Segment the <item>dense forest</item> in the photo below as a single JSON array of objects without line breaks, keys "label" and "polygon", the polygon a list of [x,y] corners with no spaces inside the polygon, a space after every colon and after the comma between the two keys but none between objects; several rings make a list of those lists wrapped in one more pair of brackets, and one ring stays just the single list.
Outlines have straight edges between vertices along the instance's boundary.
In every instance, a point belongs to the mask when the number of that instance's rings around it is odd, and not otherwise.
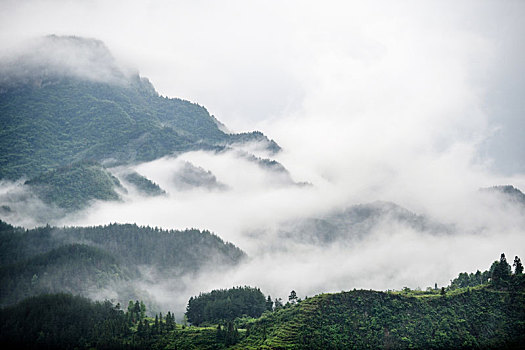
[{"label": "dense forest", "polygon": [[104,200],[108,201],[121,199],[116,189],[124,190],[118,179],[96,162],[90,161],[82,161],[70,165],[58,168],[42,174],[25,182],[46,204],[54,204],[61,208],[68,210],[77,210],[88,206],[92,200]]},{"label": "dense forest", "polygon": [[[47,226],[28,230],[15,227],[0,221],[0,305],[7,305],[21,300],[25,297],[43,292],[49,293],[64,292],[87,295],[89,290],[110,286],[118,290],[119,282],[130,281],[141,276],[140,266],[154,267],[161,277],[179,278],[184,275],[201,271],[231,267],[239,263],[245,256],[244,252],[230,243],[226,243],[217,236],[207,231],[191,230],[180,231],[120,224],[92,227],[74,227],[58,228]],[[119,299],[133,297],[133,291],[126,287]]]},{"label": "dense forest", "polygon": [[212,150],[223,150],[224,146],[233,143],[256,141],[266,144],[269,150],[275,152],[280,149],[278,145],[259,132],[236,134],[227,134],[221,130],[215,118],[202,106],[184,100],[159,96],[148,80],[137,75],[127,76],[120,71],[111,54],[104,44],[98,40],[72,37],[48,36],[42,40],[56,47],[72,47],[97,57],[105,70],[119,79],[104,81],[83,78],[70,72],[62,72],[60,67],[36,65],[29,57],[19,57],[15,65],[20,68],[14,72],[8,67],[2,70],[5,74],[0,81],[0,150],[0,179],[17,179],[23,176],[31,178],[54,169],[84,160],[112,160],[114,164],[153,160],[169,154],[197,149]]},{"label": "dense forest", "polygon": [[271,303],[269,306],[264,296],[259,288],[243,287],[238,287],[226,290],[214,290],[209,293],[202,293],[197,297],[191,297],[188,303],[186,314],[188,321],[195,325],[200,325],[204,323],[212,324],[227,321],[232,321],[241,316],[258,317],[266,310],[272,310]]},{"label": "dense forest", "polygon": [[[144,302],[130,300],[126,309],[108,302],[93,302],[84,298],[61,294],[32,297],[0,311],[0,341],[4,348],[121,349],[359,349],[367,348],[392,349],[424,348],[429,349],[520,349],[525,340],[525,277],[520,258],[514,257],[513,270],[503,254],[492,264],[489,280],[475,286],[459,287],[456,281],[465,279],[462,274],[446,287],[424,291],[409,290],[382,292],[362,290],[320,295],[302,300],[292,291],[286,304],[273,305],[269,296],[266,300],[259,288],[239,287],[226,290],[218,290],[192,297],[188,303],[187,319],[176,320],[171,312],[148,316]],[[201,321],[186,322],[207,308],[207,319],[203,321],[208,325],[196,327]],[[240,312],[239,318],[228,313],[229,307]],[[232,303],[226,308],[222,308],[226,303]]]}]

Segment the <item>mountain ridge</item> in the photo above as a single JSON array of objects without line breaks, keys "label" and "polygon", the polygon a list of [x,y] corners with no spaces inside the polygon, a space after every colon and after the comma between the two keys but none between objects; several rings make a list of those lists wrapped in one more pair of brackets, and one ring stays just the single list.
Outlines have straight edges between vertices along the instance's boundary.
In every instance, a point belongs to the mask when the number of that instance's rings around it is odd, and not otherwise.
[{"label": "mountain ridge", "polygon": [[[31,178],[43,172],[81,160],[93,160],[118,164],[149,161],[166,155],[195,150],[223,150],[229,143],[244,142],[261,142],[272,152],[279,152],[279,146],[260,132],[233,134],[223,132],[216,119],[202,106],[182,99],[161,97],[150,82],[136,73],[126,74],[121,71],[103,43],[97,40],[69,37],[48,36],[40,40],[36,52],[20,53],[9,61],[5,59],[0,62],[0,70],[4,76],[0,81],[0,121],[4,127],[0,130],[0,146],[4,151],[0,157],[0,179],[17,179],[24,176]],[[42,51],[41,57],[34,56]],[[118,76],[117,83],[113,77]]]}]

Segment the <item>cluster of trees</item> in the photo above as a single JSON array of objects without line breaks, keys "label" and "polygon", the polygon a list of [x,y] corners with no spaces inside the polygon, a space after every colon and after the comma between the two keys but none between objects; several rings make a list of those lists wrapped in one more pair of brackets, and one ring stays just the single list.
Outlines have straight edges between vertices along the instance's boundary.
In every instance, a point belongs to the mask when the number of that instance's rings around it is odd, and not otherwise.
[{"label": "cluster of trees", "polygon": [[195,325],[220,323],[226,321],[232,321],[236,318],[245,316],[254,317],[259,317],[264,311],[268,310],[272,307],[268,302],[271,298],[266,299],[260,289],[246,286],[244,287],[236,287],[229,289],[214,290],[208,293],[202,293],[196,297],[191,297],[187,305],[186,314],[188,321]]},{"label": "cluster of trees", "polygon": [[482,272],[479,270],[477,270],[476,273],[471,273],[463,272],[458,275],[458,277],[452,280],[448,288],[449,290],[453,290],[459,288],[474,287],[480,285],[485,284],[489,282],[491,277],[491,274],[489,270]]},{"label": "cluster of trees", "polygon": [[499,260],[494,261],[489,270],[481,272],[479,269],[474,273],[461,272],[457,278],[453,279],[450,284],[446,289],[449,290],[454,290],[459,288],[474,287],[480,285],[486,284],[490,282],[493,287],[498,288],[506,288],[511,287],[514,282],[514,284],[519,282],[519,278],[523,273],[523,266],[519,257],[515,256],[513,264],[514,269],[514,273],[512,272],[512,268],[507,261],[504,253],[502,253]]},{"label": "cluster of trees", "polygon": [[0,343],[3,349],[149,349],[157,342],[164,342],[163,336],[176,329],[175,316],[170,311],[164,317],[162,313],[156,314],[154,319],[146,316],[146,305],[141,301],[130,301],[126,312],[120,309],[120,304],[114,305],[109,301],[95,302],[83,297],[66,294],[46,294],[27,299],[16,305],[0,310]]},{"label": "cluster of trees", "polygon": [[160,313],[155,315],[155,319],[153,323],[146,319],[140,319],[136,325],[137,327],[137,335],[142,338],[146,340],[150,339],[152,336],[161,335],[171,331],[175,329],[176,325],[175,319],[172,313],[168,312],[165,317]]},{"label": "cluster of trees", "polygon": [[86,298],[64,294],[42,295],[29,298],[17,305],[0,310],[0,343],[3,349],[86,349],[90,348],[107,349],[117,349],[123,347],[123,341],[131,332],[126,316],[123,311],[114,306],[109,302],[94,302]]},{"label": "cluster of trees", "polygon": [[520,283],[520,278],[523,274],[523,266],[521,260],[518,256],[515,257],[513,265],[514,267],[514,274],[512,274],[512,269],[510,265],[507,261],[504,253],[502,253],[499,261],[494,262],[491,267],[492,285],[497,288],[510,288]]}]

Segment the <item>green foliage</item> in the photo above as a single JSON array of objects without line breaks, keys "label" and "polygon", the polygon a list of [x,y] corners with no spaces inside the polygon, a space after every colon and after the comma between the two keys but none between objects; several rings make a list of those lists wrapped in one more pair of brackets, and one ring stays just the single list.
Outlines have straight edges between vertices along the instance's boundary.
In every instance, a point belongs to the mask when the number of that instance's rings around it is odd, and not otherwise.
[{"label": "green foliage", "polygon": [[120,182],[100,165],[94,162],[86,161],[77,163],[44,173],[24,183],[31,186],[41,199],[48,204],[54,204],[62,208],[69,210],[76,210],[81,209],[87,206],[91,200],[117,200],[120,198],[114,188],[122,188]]},{"label": "green foliage", "polygon": [[[135,267],[139,265],[154,267],[162,278],[176,278],[185,274],[197,272],[205,268],[210,268],[210,257],[213,257],[214,267],[235,265],[245,257],[245,253],[230,243],[226,243],[219,237],[209,232],[192,229],[183,231],[169,230],[133,225],[110,224],[105,226],[57,228],[48,226],[27,230],[13,227],[0,221],[0,304],[4,305],[19,301],[26,296],[44,292],[65,291],[84,294],[88,288],[100,288],[112,282],[138,277],[140,273]],[[31,283],[34,273],[38,280]]]},{"label": "green foliage", "polygon": [[258,142],[262,142],[267,144],[267,149],[274,153],[278,153],[281,149],[279,145],[273,140],[269,140],[264,134],[259,131],[253,131],[255,132],[235,134],[230,135],[228,142],[231,143],[237,143]]},{"label": "green foliage", "polygon": [[[27,299],[18,305],[0,310],[0,342],[3,348],[19,348],[38,349],[42,348],[153,349],[396,349],[517,349],[525,342],[525,274],[510,275],[508,286],[499,290],[492,284],[453,289],[440,296],[439,290],[429,294],[421,291],[383,292],[357,290],[332,294],[324,294],[263,313],[260,318],[246,317],[222,321],[212,326],[204,327],[177,325],[171,312],[156,314],[154,318],[145,317],[145,305],[139,301],[130,301],[125,314],[109,302],[95,303],[83,298],[66,295],[49,295]],[[197,301],[195,310],[217,307],[221,300],[228,300],[234,310],[237,304],[250,304],[250,295],[262,300],[263,307],[271,297],[265,298],[256,288],[238,288],[214,291],[192,299]]]},{"label": "green foliage", "polygon": [[152,160],[171,153],[199,149],[223,149],[225,144],[237,141],[264,140],[272,150],[278,150],[278,146],[260,133],[237,135],[226,134],[219,129],[215,120],[204,107],[184,100],[160,97],[148,81],[136,75],[124,84],[112,84],[67,77],[45,76],[34,83],[21,82],[12,86],[0,86],[0,150],[0,178],[17,179],[24,176],[31,178],[53,169],[87,159],[99,161],[111,159],[118,163]]},{"label": "green foliage", "polygon": [[150,196],[155,196],[165,194],[166,192],[160,188],[158,184],[155,183],[143,176],[135,172],[131,172],[125,176],[125,180],[134,185],[137,190],[143,194]]},{"label": "green foliage", "polygon": [[106,349],[114,349],[125,348],[123,339],[130,333],[124,313],[116,308],[110,302],[93,302],[85,298],[63,294],[43,295],[27,299],[15,306],[0,310],[0,343],[3,349],[85,349],[93,348]]},{"label": "green foliage", "polygon": [[458,277],[453,280],[448,288],[453,290],[459,288],[473,287],[484,284],[488,283],[490,278],[491,278],[491,274],[489,270],[482,272],[479,270],[477,270],[476,273],[471,273],[463,272],[458,275]]},{"label": "green foliage", "polygon": [[233,321],[235,318],[243,316],[258,317],[265,311],[267,306],[265,297],[259,289],[245,286],[246,287],[237,287],[229,289],[214,290],[209,293],[202,293],[197,297],[191,297],[188,303],[186,314],[188,321],[195,325],[199,325],[203,323],[218,323],[224,321]]},{"label": "green foliage", "polygon": [[502,253],[499,261],[495,261],[491,267],[492,277],[492,284],[497,288],[503,288],[508,287],[509,281],[511,277],[511,266],[507,262],[505,255]]},{"label": "green foliage", "polygon": [[519,275],[523,274],[523,266],[521,262],[521,259],[517,256],[515,256],[514,263],[513,262],[513,266],[515,269],[514,275]]},{"label": "green foliage", "polygon": [[440,349],[463,348],[498,348],[515,346],[525,341],[525,297],[523,293],[511,294],[482,288],[475,290],[465,291],[452,296],[425,298],[406,297],[398,294],[368,291],[358,291],[319,295],[305,300],[295,305],[263,316],[251,326],[249,336],[233,348],[244,349],[278,348],[283,349],[351,349],[376,348],[421,348]]},{"label": "green foliage", "polygon": [[120,267],[115,257],[98,248],[81,244],[68,244],[12,265],[4,265],[0,267],[0,304],[5,305],[12,304],[29,296],[45,293],[70,292],[86,295],[112,282],[131,278],[128,271]]}]

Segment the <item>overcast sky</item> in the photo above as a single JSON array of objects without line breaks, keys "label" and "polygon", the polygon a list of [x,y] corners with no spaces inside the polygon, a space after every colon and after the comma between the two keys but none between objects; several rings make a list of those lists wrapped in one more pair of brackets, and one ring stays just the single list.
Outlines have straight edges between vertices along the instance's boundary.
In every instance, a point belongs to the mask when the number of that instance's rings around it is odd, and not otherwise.
[{"label": "overcast sky", "polygon": [[[508,174],[525,171],[525,97],[525,51],[523,37],[525,33],[525,1],[275,1],[127,1],[79,0],[19,1],[1,0],[0,5],[0,49],[10,47],[29,37],[50,34],[75,35],[100,38],[122,62],[135,68],[151,80],[160,94],[199,102],[234,131],[260,129],[285,146],[297,147],[307,140],[300,135],[316,136],[331,146],[347,148],[365,146],[357,142],[341,141],[345,134],[368,135],[369,140],[385,144],[387,150],[394,147],[424,149],[440,152],[466,143],[473,148],[468,161]],[[314,142],[306,148],[319,149],[320,145]]]}]

